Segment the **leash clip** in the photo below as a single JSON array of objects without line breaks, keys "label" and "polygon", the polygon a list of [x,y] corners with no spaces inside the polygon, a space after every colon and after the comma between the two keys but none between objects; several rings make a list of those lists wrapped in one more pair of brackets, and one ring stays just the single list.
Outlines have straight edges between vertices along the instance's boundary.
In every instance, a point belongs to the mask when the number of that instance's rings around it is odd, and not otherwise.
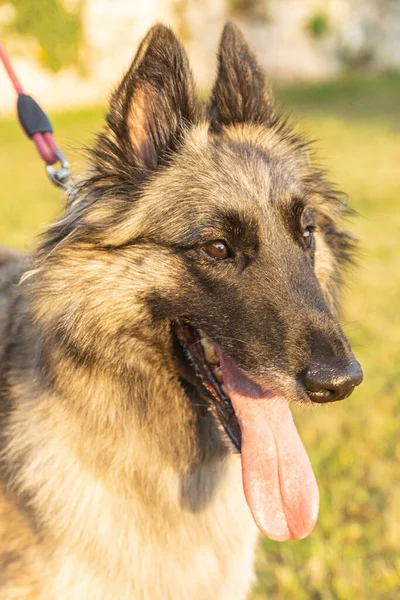
[{"label": "leash clip", "polygon": [[47,164],[46,167],[46,172],[51,182],[58,187],[60,187],[68,192],[72,186],[72,177],[71,173],[69,169],[69,162],[59,149],[53,151],[57,157],[61,165],[58,169],[55,169],[53,165]]}]

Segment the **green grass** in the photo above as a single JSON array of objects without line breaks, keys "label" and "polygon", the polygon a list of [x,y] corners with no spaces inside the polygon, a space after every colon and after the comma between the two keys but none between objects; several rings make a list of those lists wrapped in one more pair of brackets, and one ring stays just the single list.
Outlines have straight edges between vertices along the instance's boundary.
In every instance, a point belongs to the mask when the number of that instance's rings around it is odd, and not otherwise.
[{"label": "green grass", "polygon": [[[280,90],[278,96],[300,121],[302,128],[321,141],[317,145],[324,164],[340,187],[349,193],[351,204],[360,214],[350,225],[361,241],[360,266],[349,277],[350,286],[345,295],[343,325],[364,368],[366,382],[345,402],[316,410],[295,411],[296,421],[312,461],[320,487],[321,497],[320,520],[308,540],[281,544],[265,540],[260,543],[257,562],[258,577],[252,599],[345,600],[400,599],[400,204],[399,149],[400,117],[400,76],[386,75],[378,78],[350,79],[337,83]],[[15,121],[0,121],[0,138],[2,150],[0,157],[0,222],[1,242],[16,247],[26,247],[44,224],[60,210],[59,195],[48,182],[32,145],[26,142]],[[57,138],[63,150],[75,161],[80,157],[76,151],[100,125],[103,109],[91,109],[56,115],[53,119]]]}]

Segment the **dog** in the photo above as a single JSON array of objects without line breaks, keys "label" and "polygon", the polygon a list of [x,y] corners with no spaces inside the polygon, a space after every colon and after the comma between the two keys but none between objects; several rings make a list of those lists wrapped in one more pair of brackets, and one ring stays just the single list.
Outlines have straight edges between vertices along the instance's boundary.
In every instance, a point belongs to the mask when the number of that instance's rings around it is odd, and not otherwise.
[{"label": "dog", "polygon": [[346,208],[342,197],[312,162],[307,144],[279,114],[258,62],[238,28],[229,22],[223,30],[218,53],[218,72],[209,103],[199,101],[185,51],[169,27],[157,25],[147,33],[128,72],[112,96],[105,126],[90,152],[90,167],[74,190],[63,215],[42,234],[32,255],[23,257],[1,250],[0,383],[1,397],[0,546],[0,595],[2,600],[159,600],[244,600],[253,581],[253,558],[258,530],[275,540],[302,539],[314,528],[318,512],[318,488],[307,456],[292,419],[288,403],[326,403],[346,398],[362,380],[362,371],[336,318],[344,267],[352,260],[354,241],[339,225]]}]

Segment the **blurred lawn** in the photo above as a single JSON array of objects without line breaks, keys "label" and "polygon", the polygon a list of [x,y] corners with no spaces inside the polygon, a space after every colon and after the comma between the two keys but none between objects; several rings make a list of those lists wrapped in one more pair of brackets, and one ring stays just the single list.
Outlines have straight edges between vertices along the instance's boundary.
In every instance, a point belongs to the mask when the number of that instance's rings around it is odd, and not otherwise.
[{"label": "blurred lawn", "polygon": [[[278,97],[300,120],[302,128],[319,140],[318,153],[334,179],[350,196],[351,204],[360,214],[351,226],[362,242],[361,266],[351,274],[349,290],[345,293],[344,327],[364,368],[365,382],[350,399],[332,406],[313,410],[295,411],[299,428],[315,469],[321,492],[320,518],[315,530],[307,540],[282,544],[261,540],[258,556],[258,579],[252,599],[345,600],[400,599],[400,238],[400,178],[398,168],[400,157],[400,76],[386,75],[375,78],[355,78],[336,83],[279,90]],[[0,121],[0,242],[16,247],[27,247],[41,227],[60,211],[59,194],[48,182],[32,145],[26,142],[15,120]],[[98,108],[53,115],[52,119],[60,146],[76,164],[76,170],[83,163],[74,149],[82,146],[99,127],[104,110]]]}]

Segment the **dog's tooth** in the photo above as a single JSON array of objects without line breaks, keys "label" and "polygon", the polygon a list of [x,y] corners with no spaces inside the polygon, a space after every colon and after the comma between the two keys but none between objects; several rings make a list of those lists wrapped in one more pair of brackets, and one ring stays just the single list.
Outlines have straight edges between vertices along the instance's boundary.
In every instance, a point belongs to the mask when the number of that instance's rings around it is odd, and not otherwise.
[{"label": "dog's tooth", "polygon": [[204,348],[204,352],[207,362],[211,363],[212,364],[218,364],[219,362],[219,358],[217,354],[213,345],[212,344],[206,348]]},{"label": "dog's tooth", "polygon": [[213,372],[215,378],[218,382],[222,382],[223,380],[222,371],[221,367],[217,367]]},{"label": "dog's tooth", "polygon": [[211,341],[205,336],[204,335],[200,338],[200,342],[204,349],[205,350],[213,346]]},{"label": "dog's tooth", "polygon": [[218,364],[219,363],[219,359],[217,353],[213,344],[208,338],[204,336],[200,340],[202,346],[205,354],[206,360],[210,363],[214,364]]},{"label": "dog's tooth", "polygon": [[225,396],[229,397],[229,393],[227,388],[224,384],[220,384],[222,385],[220,386],[222,391],[225,395]]}]

